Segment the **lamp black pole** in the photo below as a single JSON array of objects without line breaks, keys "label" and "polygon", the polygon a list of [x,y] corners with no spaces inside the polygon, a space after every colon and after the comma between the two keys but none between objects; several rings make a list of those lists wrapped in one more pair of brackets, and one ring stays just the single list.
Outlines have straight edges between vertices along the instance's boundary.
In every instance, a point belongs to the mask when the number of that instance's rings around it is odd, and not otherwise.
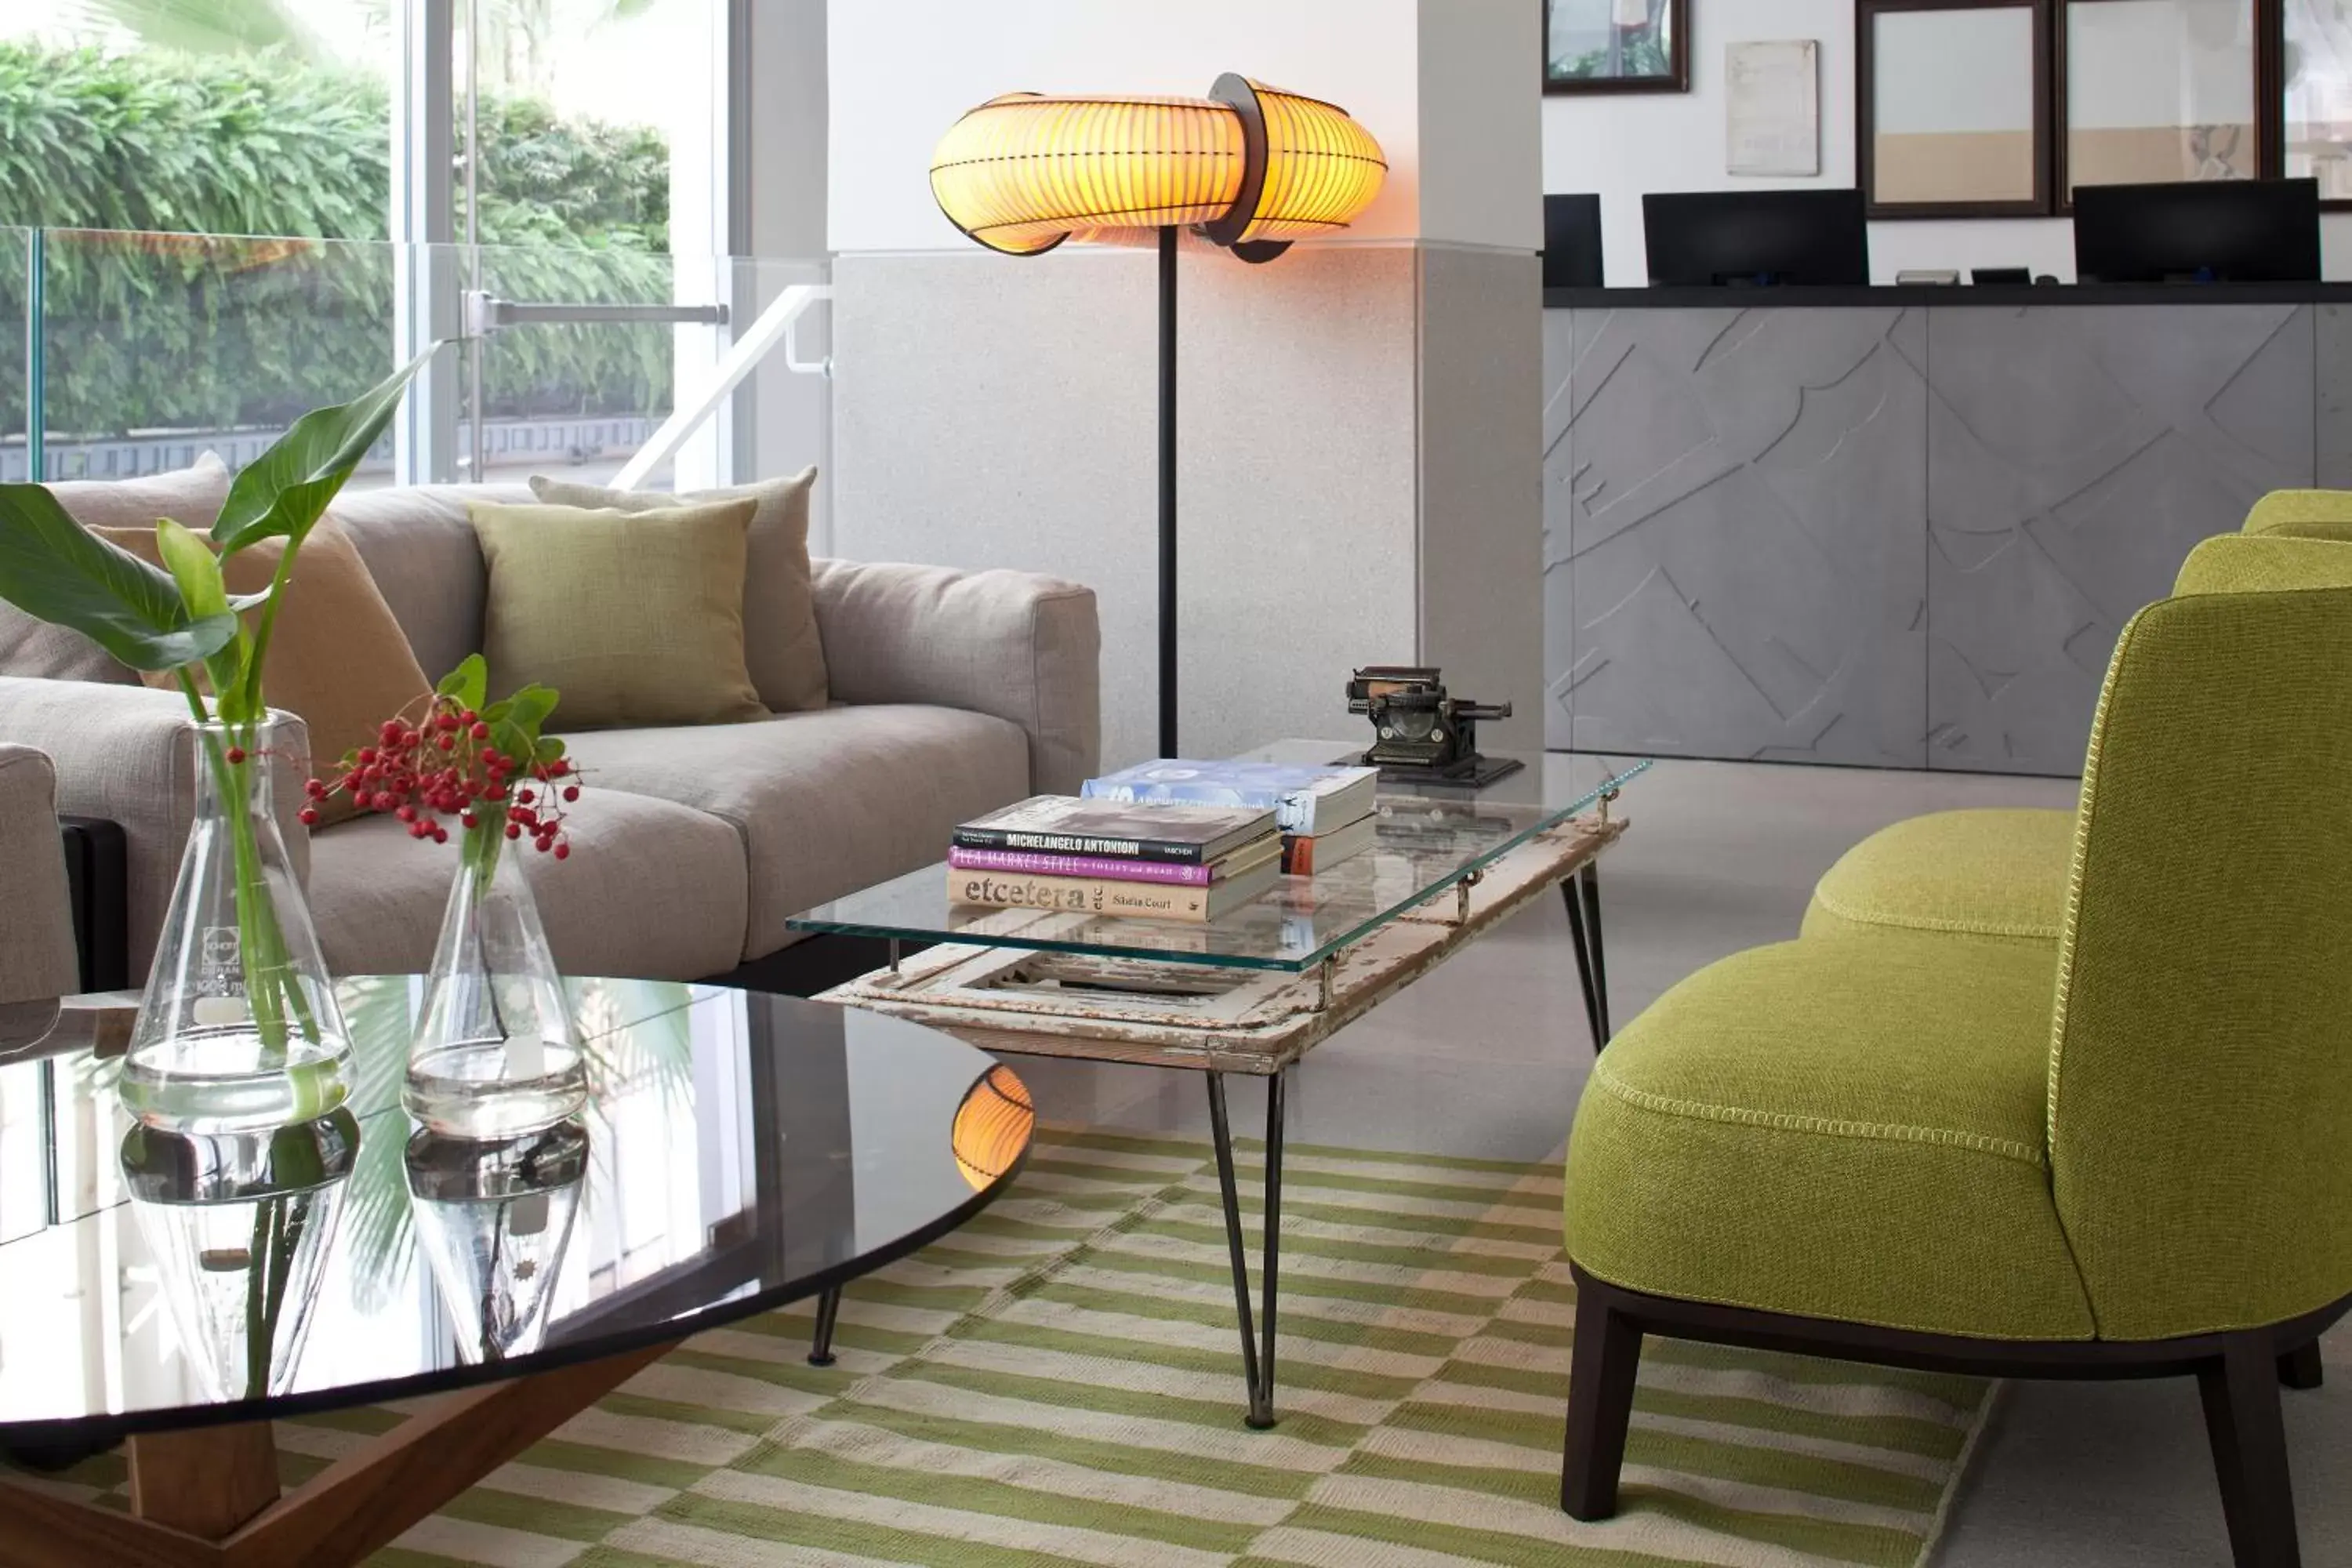
[{"label": "lamp black pole", "polygon": [[1159,516],[1159,750],[1162,758],[1179,757],[1178,729],[1177,363],[1177,275],[1179,228],[1161,226],[1159,244],[1159,451],[1160,471]]}]

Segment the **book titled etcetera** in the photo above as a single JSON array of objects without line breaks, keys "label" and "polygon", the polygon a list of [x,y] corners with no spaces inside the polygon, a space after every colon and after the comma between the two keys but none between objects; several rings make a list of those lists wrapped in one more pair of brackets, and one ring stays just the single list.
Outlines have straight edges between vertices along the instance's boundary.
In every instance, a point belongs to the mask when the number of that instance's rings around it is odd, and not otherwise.
[{"label": "book titled etcetera", "polygon": [[1145,763],[1084,784],[1084,798],[1140,804],[1235,806],[1273,810],[1281,832],[1310,836],[1331,831],[1368,816],[1374,808],[1379,773],[1370,767],[1304,766],[1259,762],[1165,760]]}]

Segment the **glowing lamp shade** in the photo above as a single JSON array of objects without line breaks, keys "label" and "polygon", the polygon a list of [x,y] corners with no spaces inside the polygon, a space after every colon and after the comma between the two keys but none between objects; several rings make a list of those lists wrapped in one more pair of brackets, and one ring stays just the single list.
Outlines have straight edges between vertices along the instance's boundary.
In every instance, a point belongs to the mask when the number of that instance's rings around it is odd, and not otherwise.
[{"label": "glowing lamp shade", "polygon": [[1378,195],[1387,171],[1381,150],[1371,135],[1334,105],[1227,74],[1206,98],[1001,96],[970,111],[946,132],[935,152],[929,176],[938,204],[961,232],[985,247],[1014,255],[1036,255],[1069,239],[1090,243],[1145,243],[1160,228],[1192,227],[1251,259],[1264,259],[1294,240],[1342,228]]},{"label": "glowing lamp shade", "polygon": [[951,1142],[959,1171],[973,1190],[982,1190],[1009,1173],[1027,1147],[1037,1118],[1026,1086],[1007,1067],[996,1066],[973,1085],[958,1110],[952,1123]]}]

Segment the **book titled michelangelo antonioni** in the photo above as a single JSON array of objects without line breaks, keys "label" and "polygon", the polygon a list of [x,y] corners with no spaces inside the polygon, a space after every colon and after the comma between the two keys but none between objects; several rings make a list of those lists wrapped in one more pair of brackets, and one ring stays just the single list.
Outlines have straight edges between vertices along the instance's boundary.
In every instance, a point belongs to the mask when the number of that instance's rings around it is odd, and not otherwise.
[{"label": "book titled michelangelo antonioni", "polygon": [[1113,801],[1041,795],[957,827],[950,845],[966,849],[1032,851],[1045,854],[1160,861],[1191,866],[1212,865],[1243,845],[1276,832],[1274,811],[1244,807],[1129,805]]}]

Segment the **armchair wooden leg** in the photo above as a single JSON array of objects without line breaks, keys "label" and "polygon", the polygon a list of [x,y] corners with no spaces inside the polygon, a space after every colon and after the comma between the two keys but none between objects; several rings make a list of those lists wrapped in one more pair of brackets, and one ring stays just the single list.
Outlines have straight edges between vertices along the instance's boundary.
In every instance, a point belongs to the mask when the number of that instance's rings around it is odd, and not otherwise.
[{"label": "armchair wooden leg", "polygon": [[2236,1568],[2300,1568],[2299,1550],[2280,1394],[2280,1359],[2265,1333],[2226,1335],[2222,1357],[2201,1367],[2197,1373]]},{"label": "armchair wooden leg", "polygon": [[1612,1287],[1588,1277],[1579,1277],[1561,1489],[1561,1506],[1568,1514],[1581,1521],[1599,1521],[1614,1515],[1643,1337],[1641,1331],[1627,1318],[1611,1309]]},{"label": "armchair wooden leg", "polygon": [[2317,1341],[2313,1341],[2295,1350],[2285,1352],[2278,1358],[2279,1380],[2284,1386],[2299,1391],[2315,1390],[2324,1385],[2324,1373],[2321,1351]]}]

